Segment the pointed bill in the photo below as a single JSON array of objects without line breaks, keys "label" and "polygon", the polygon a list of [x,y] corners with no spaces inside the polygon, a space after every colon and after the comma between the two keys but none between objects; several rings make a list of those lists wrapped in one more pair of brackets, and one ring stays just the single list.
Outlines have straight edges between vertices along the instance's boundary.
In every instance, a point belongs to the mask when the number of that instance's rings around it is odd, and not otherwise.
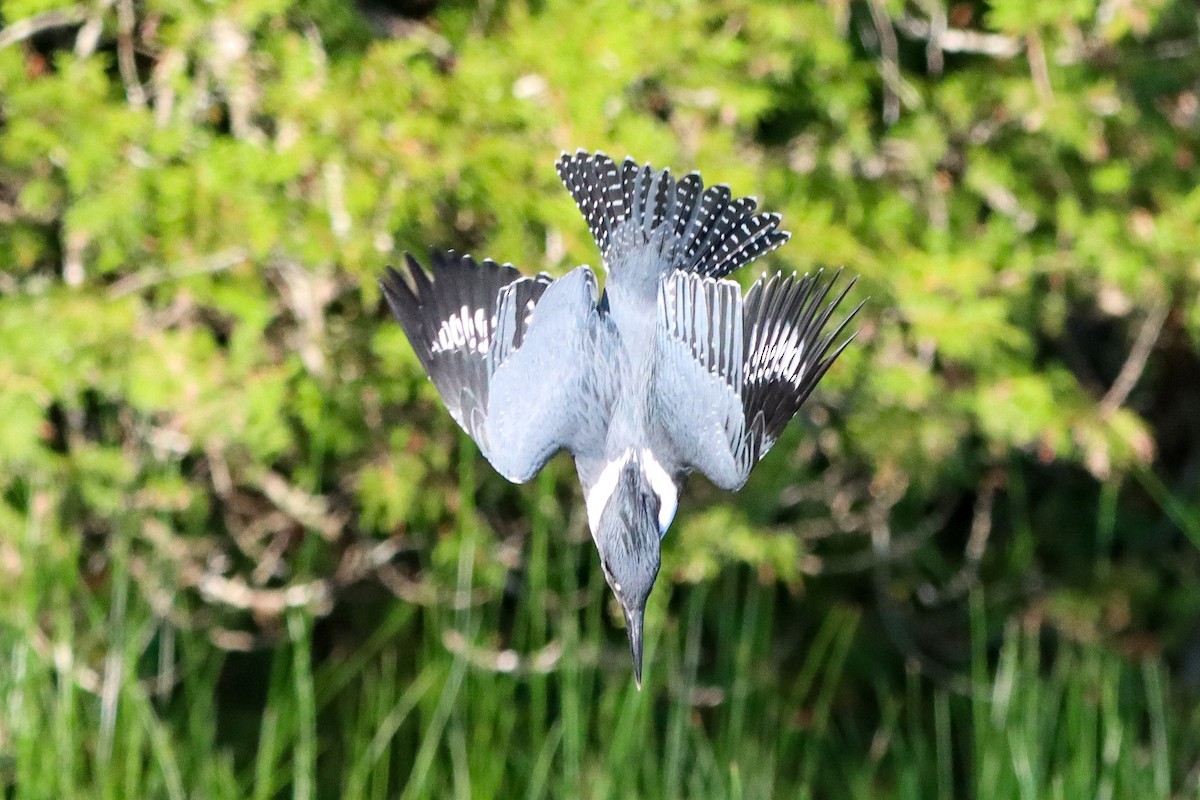
[{"label": "pointed bill", "polygon": [[641,687],[643,652],[643,631],[644,609],[632,609],[624,608],[627,632],[630,643],[633,663],[635,682],[639,691]]}]

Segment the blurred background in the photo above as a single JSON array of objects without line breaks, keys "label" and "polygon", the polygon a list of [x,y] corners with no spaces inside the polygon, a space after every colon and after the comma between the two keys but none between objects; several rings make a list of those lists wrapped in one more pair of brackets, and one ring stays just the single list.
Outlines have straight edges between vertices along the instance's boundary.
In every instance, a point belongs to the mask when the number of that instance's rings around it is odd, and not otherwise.
[{"label": "blurred background", "polygon": [[[483,0],[0,0],[0,780],[5,798],[780,797],[1028,798],[1195,797],[1200,789],[1200,114],[1200,15],[1189,0],[777,0]],[[599,256],[552,163],[578,146],[701,174],[782,213],[792,242],[738,277],[746,285],[763,271],[844,267],[859,278],[860,333],[742,493],[728,496],[695,477],[686,488],[648,613],[646,687],[635,691],[621,622],[597,566],[572,465],[564,456],[519,488],[498,477],[454,425],[381,302],[375,278],[404,251],[446,247],[557,274]]]}]

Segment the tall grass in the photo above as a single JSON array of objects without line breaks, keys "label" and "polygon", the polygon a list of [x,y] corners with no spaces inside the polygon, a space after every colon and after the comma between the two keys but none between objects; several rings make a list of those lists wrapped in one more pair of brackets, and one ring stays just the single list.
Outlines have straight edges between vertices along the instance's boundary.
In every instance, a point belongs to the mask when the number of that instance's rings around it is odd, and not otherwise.
[{"label": "tall grass", "polygon": [[[588,542],[570,541],[551,528],[552,485],[544,481],[533,495],[526,570],[514,604],[462,602],[426,607],[392,603],[355,648],[317,655],[313,620],[296,610],[284,620],[279,646],[252,659],[214,648],[204,633],[176,630],[154,613],[131,574],[128,544],[117,540],[106,585],[100,592],[81,583],[68,539],[34,523],[18,538],[24,569],[6,596],[0,623],[0,777],[9,798],[307,798],[644,797],[664,798],[876,797],[919,798],[1165,798],[1197,790],[1178,754],[1196,753],[1197,720],[1173,705],[1165,669],[1153,659],[1134,664],[1096,645],[1048,645],[1038,631],[1010,621],[998,646],[989,646],[981,594],[971,602],[972,641],[964,690],[855,658],[869,627],[854,606],[834,606],[816,623],[803,622],[799,648],[779,644],[796,630],[795,604],[745,574],[730,572],[708,586],[658,588],[648,623],[646,688],[634,689],[622,633],[610,625],[607,594]],[[462,508],[455,589],[460,601],[471,596],[482,531],[472,508]]]}]

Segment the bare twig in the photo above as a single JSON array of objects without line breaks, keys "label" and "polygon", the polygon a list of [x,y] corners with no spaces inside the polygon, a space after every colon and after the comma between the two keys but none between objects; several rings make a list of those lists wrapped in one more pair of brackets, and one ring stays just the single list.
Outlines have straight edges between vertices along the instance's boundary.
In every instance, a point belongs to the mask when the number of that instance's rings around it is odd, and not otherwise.
[{"label": "bare twig", "polygon": [[[537,651],[529,654],[520,654],[513,649],[496,650],[472,645],[461,632],[450,628],[442,636],[443,644],[449,652],[465,660],[475,668],[490,672],[506,674],[546,674],[555,670],[560,662],[564,649],[560,642],[552,641]],[[591,648],[585,648],[584,658],[590,655],[589,661],[595,661],[595,651],[587,652]]]},{"label": "bare twig", "polygon": [[314,375],[323,376],[327,373],[327,361],[325,353],[325,316],[323,309],[333,298],[337,290],[336,281],[326,275],[321,275],[289,260],[277,260],[273,274],[278,276],[282,296],[297,321],[297,334],[299,338],[295,348],[306,368]]},{"label": "bare twig", "polygon": [[68,8],[50,11],[31,17],[14,21],[0,31],[0,49],[28,39],[40,33],[60,27],[67,27],[80,24],[87,19],[87,9],[81,5]]},{"label": "bare twig", "polygon": [[289,483],[284,477],[273,471],[265,469],[257,472],[252,478],[252,482],[276,507],[307,528],[317,531],[327,540],[331,541],[337,539],[346,521],[344,515],[331,513],[326,500],[323,496],[311,494]]},{"label": "bare twig", "polygon": [[28,221],[44,225],[53,223],[58,217],[56,211],[52,209],[32,212],[16,203],[0,200],[0,223],[8,224],[17,221]]},{"label": "bare twig", "polygon": [[76,287],[82,284],[85,278],[85,272],[83,264],[83,254],[89,242],[87,234],[80,231],[74,231],[67,234],[64,249],[62,274],[64,282],[69,286]]},{"label": "bare twig", "polygon": [[101,0],[87,17],[85,22],[76,36],[75,49],[76,54],[82,58],[90,57],[96,50],[103,27],[104,16],[112,6],[115,0]]},{"label": "bare twig", "polygon": [[881,0],[870,0],[869,5],[872,21],[879,41],[880,51],[880,66],[884,89],[883,106],[883,115],[885,123],[891,125],[898,120],[900,112],[900,99],[898,91],[901,79],[898,62],[898,46],[891,20],[886,11]]},{"label": "bare twig", "polygon": [[944,67],[944,55],[942,42],[947,30],[947,16],[945,7],[940,0],[934,0],[930,5],[928,12],[930,14],[929,35],[926,46],[926,53],[927,69],[931,75],[940,76]]},{"label": "bare twig", "polygon": [[256,634],[244,631],[234,630],[212,625],[207,631],[209,638],[213,645],[223,650],[237,652],[251,652],[263,646],[271,641],[271,637],[260,634]]},{"label": "bare twig", "polygon": [[248,253],[240,248],[233,248],[215,254],[194,264],[175,269],[164,269],[148,270],[132,274],[114,283],[109,290],[109,299],[115,299],[138,292],[155,285],[198,275],[215,273],[230,269],[242,263],[249,257]]},{"label": "bare twig", "polygon": [[328,58],[319,29],[314,25],[310,23],[305,26],[304,33],[305,38],[309,45],[314,69],[314,90],[323,86],[326,82],[328,74]]},{"label": "bare twig", "polygon": [[353,544],[345,551],[338,565],[334,578],[335,583],[340,586],[352,584],[389,563],[399,553],[413,547],[401,537],[392,537],[382,541],[370,543],[364,542]]},{"label": "bare twig", "polygon": [[344,170],[340,162],[336,160],[329,160],[324,164],[323,177],[329,218],[333,235],[337,240],[344,240],[350,234],[352,227],[352,219],[346,207],[345,194],[345,175]]},{"label": "bare twig", "polygon": [[127,100],[132,107],[140,109],[146,106],[146,95],[138,77],[134,51],[134,32],[136,21],[132,0],[120,0],[117,4],[118,28],[118,68],[125,87]]},{"label": "bare twig", "polygon": [[1200,36],[1191,36],[1183,38],[1164,41],[1154,44],[1150,51],[1154,60],[1174,60],[1192,57],[1200,46]]},{"label": "bare twig", "polygon": [[152,70],[151,81],[154,100],[154,113],[156,125],[160,128],[165,128],[169,125],[175,105],[176,96],[172,78],[186,66],[186,58],[180,50],[172,48],[165,51],[157,60]]},{"label": "bare twig", "polygon": [[[251,573],[251,581],[257,585],[266,584],[274,576],[280,573],[283,559],[293,538],[284,526],[280,526],[269,539],[265,548],[262,548]],[[290,517],[280,511],[264,516],[281,518],[290,522]],[[251,527],[256,523],[251,522]]]},{"label": "bare twig", "polygon": [[40,628],[36,628],[25,639],[31,650],[44,660],[51,662],[61,677],[68,678],[77,686],[90,694],[99,696],[102,686],[102,679],[97,671],[76,661],[73,649],[64,642],[52,643]]},{"label": "bare twig", "polygon": [[1040,35],[1035,31],[1026,36],[1026,51],[1032,79],[1039,96],[1043,103],[1051,102],[1054,98],[1044,46]]},{"label": "bare twig", "polygon": [[981,188],[985,200],[992,209],[999,213],[1012,218],[1019,231],[1027,233],[1034,228],[1037,222],[1037,215],[1021,205],[1020,201],[1012,190],[998,183],[988,181]]},{"label": "bare twig", "polygon": [[938,29],[937,24],[909,16],[901,16],[895,20],[896,26],[907,35],[934,44],[943,52],[963,53],[984,55],[1009,60],[1019,54],[1023,48],[1020,40],[1009,36],[948,27]]},{"label": "bare twig", "polygon": [[196,574],[194,570],[185,568],[182,573],[185,583],[194,585],[206,601],[220,604],[230,608],[275,617],[281,616],[287,609],[300,608],[309,609],[313,614],[320,615],[328,612],[331,602],[330,584],[324,580],[317,580],[280,588],[253,588],[240,579],[209,573]]},{"label": "bare twig", "polygon": [[995,495],[1002,479],[1000,472],[994,472],[986,477],[976,502],[970,533],[964,554],[967,566],[976,571],[985,553],[992,528],[992,519]]},{"label": "bare twig", "polygon": [[1140,378],[1150,355],[1160,335],[1170,308],[1169,302],[1163,297],[1151,308],[1142,324],[1131,350],[1116,379],[1099,404],[1099,412],[1102,419],[1107,419],[1122,406]]},{"label": "bare twig", "polygon": [[985,553],[992,529],[992,523],[995,495],[1003,482],[1003,473],[996,469],[987,475],[980,485],[976,499],[969,536],[964,551],[964,563],[940,590],[929,583],[918,588],[918,597],[927,606],[944,603],[960,598],[975,585],[978,576],[979,566]]}]

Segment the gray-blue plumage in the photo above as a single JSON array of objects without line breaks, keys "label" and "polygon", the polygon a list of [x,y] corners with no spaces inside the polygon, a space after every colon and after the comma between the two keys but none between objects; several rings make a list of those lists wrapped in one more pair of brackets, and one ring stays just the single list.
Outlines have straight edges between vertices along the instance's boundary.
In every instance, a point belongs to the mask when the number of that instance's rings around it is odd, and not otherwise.
[{"label": "gray-blue plumage", "polygon": [[526,482],[561,448],[574,456],[604,574],[625,612],[637,680],[640,687],[642,616],[660,564],[660,539],[674,518],[679,488],[689,472],[700,471],[721,488],[739,488],[849,341],[833,346],[856,309],[832,331],[823,330],[850,286],[827,302],[831,286],[817,276],[760,278],[743,298],[739,286],[723,277],[787,241],[778,215],[757,213],[753,198],[734,199],[725,185],[705,188],[695,172],[680,179],[627,159],[620,166],[600,152],[562,155],[557,171],[583,214],[601,252],[607,274],[604,296],[598,296],[595,274],[581,266],[561,278],[523,277],[511,265],[477,264],[469,256],[433,255],[431,276],[408,256],[411,283],[391,268],[381,282],[386,299],[450,411],[500,473],[513,482]]}]

